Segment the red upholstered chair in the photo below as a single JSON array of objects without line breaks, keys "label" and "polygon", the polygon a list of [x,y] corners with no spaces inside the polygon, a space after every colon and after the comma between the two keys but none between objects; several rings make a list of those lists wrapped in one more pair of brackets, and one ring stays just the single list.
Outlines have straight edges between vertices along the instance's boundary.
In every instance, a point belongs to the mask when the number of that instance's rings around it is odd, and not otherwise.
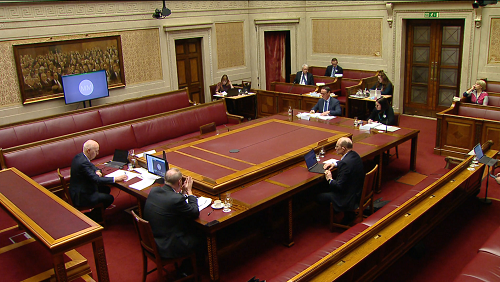
[{"label": "red upholstered chair", "polygon": [[99,203],[99,204],[95,206],[81,207],[75,207],[71,199],[68,185],[64,177],[61,173],[59,168],[58,167],[57,172],[57,173],[61,182],[61,185],[63,189],[64,200],[72,206],[74,207],[83,213],[84,212],[88,212],[92,210],[93,209],[99,209],[101,214],[101,222],[96,222],[105,228],[106,228],[106,224],[104,214],[105,209],[102,203]]},{"label": "red upholstered chair", "polygon": [[378,165],[374,165],[376,166],[369,172],[365,176],[363,189],[361,195],[360,202],[357,209],[354,210],[356,216],[352,222],[348,225],[344,225],[339,223],[334,223],[334,210],[332,202],[330,205],[330,230],[333,232],[334,227],[338,227],[348,229],[353,225],[358,222],[362,222],[364,217],[363,212],[367,207],[370,207],[370,214],[373,214],[374,210],[373,203],[373,198],[376,182],[378,171]]},{"label": "red upholstered chair", "polygon": [[[158,281],[165,282],[164,271],[168,276],[169,272],[163,266],[174,264],[177,270],[179,264],[185,259],[190,258],[194,269],[194,273],[175,281],[182,281],[189,280],[193,278],[196,282],[198,280],[198,276],[195,253],[184,257],[172,259],[162,259],[159,254],[152,230],[149,222],[137,216],[135,212],[131,211],[134,218],[134,224],[139,236],[143,257],[143,277],[142,282],[146,281],[146,276],[156,270],[158,270]],[[147,267],[148,258],[155,262],[157,267],[148,272]]]}]

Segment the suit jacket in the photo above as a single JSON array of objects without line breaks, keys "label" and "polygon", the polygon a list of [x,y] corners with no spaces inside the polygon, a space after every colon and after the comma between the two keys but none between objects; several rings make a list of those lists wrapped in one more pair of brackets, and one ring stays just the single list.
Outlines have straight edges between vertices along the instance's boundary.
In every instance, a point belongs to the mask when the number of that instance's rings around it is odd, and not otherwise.
[{"label": "suit jacket", "polygon": [[334,206],[340,211],[354,210],[359,204],[361,193],[363,188],[365,175],[362,161],[358,153],[350,150],[341,161],[337,162],[337,178],[330,181],[329,186],[333,193]]},{"label": "suit jacket", "polygon": [[[396,121],[395,120],[394,112],[392,107],[389,107],[388,109],[383,112],[380,111],[375,108],[373,110],[368,119],[379,122],[383,124],[391,125],[395,125]],[[385,119],[384,117],[385,114]]]},{"label": "suit jacket", "polygon": [[169,185],[165,185],[161,187],[154,187],[150,192],[144,208],[144,219],[150,222],[155,240],[162,258],[175,258],[190,254],[200,244],[196,231],[193,226],[194,220],[199,217],[199,211],[196,196],[188,196],[188,203],[184,196],[176,192]]},{"label": "suit jacket", "polygon": [[[314,80],[312,73],[308,72],[306,75],[306,85],[315,85]],[[298,71],[300,72],[297,72],[294,82],[294,83],[299,84],[302,77],[302,71]]]},{"label": "suit jacket", "polygon": [[[330,111],[329,115],[332,116],[341,116],[342,112],[342,110],[340,104],[338,100],[332,97],[329,98],[328,110]],[[317,103],[312,109],[316,112],[323,113],[323,111],[325,100],[321,98]]]},{"label": "suit jacket", "polygon": [[69,187],[70,196],[75,206],[90,206],[98,203],[98,184],[104,184],[113,183],[113,177],[100,177],[95,173],[98,169],[95,165],[90,162],[83,152],[78,154],[73,158],[71,166],[71,177]]},{"label": "suit jacket", "polygon": [[[325,72],[325,76],[331,76],[333,65],[329,65],[326,70]],[[341,67],[337,65],[336,70],[336,74],[343,74],[343,70],[342,67]]]}]

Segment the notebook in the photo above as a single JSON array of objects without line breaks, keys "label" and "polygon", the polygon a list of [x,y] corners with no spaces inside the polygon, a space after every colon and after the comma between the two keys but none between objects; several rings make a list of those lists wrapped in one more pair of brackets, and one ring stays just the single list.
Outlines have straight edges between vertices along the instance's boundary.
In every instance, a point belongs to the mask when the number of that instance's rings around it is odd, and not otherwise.
[{"label": "notebook", "polygon": [[146,158],[147,168],[148,172],[153,174],[162,178],[164,177],[167,170],[168,164],[166,160],[152,155],[146,154]]},{"label": "notebook", "polygon": [[326,171],[325,170],[321,164],[317,162],[316,155],[313,149],[309,152],[304,156],[307,167],[309,171],[310,172],[319,173],[323,173]]},{"label": "notebook", "polygon": [[493,166],[497,163],[497,159],[495,159],[485,156],[483,152],[480,144],[478,143],[473,149],[477,159],[479,162],[485,164],[489,166]]},{"label": "notebook", "polygon": [[123,150],[115,149],[113,160],[107,163],[106,162],[106,166],[122,169],[121,168],[128,163],[128,152],[127,150]]}]

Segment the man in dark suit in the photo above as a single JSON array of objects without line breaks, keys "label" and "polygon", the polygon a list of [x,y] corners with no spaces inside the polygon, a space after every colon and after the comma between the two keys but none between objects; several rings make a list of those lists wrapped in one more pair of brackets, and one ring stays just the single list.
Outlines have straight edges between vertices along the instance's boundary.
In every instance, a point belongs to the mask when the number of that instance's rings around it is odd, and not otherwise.
[{"label": "man in dark suit", "polygon": [[[346,224],[350,222],[354,219],[355,215],[353,211],[359,203],[363,188],[365,175],[362,161],[358,153],[352,150],[353,147],[352,140],[346,137],[342,137],[337,141],[335,149],[337,154],[342,156],[340,161],[333,164],[325,164],[325,177],[328,183],[328,188],[317,196],[318,202],[325,204],[333,203],[336,220]],[[337,167],[337,176],[334,180],[330,169]]]},{"label": "man in dark suit", "polygon": [[321,88],[321,93],[322,97],[312,109],[309,113],[317,113],[315,112],[321,113],[322,116],[330,115],[331,116],[339,116],[343,113],[342,112],[339,101],[336,99],[330,96],[330,88],[328,86]]},{"label": "man in dark suit", "polygon": [[305,63],[302,67],[302,71],[297,72],[294,82],[294,83],[298,84],[307,85],[315,85],[313,76],[312,74],[308,72],[308,65],[306,64]]},{"label": "man in dark suit", "polygon": [[199,211],[196,197],[192,194],[192,185],[193,181],[191,177],[187,177],[183,185],[182,181],[182,173],[176,168],[171,168],[165,174],[165,185],[161,187],[154,187],[150,192],[144,208],[144,219],[150,222],[150,223],[161,257],[166,259],[179,257],[187,255],[201,248],[203,240],[202,235],[197,232],[193,225],[195,219],[199,217]]},{"label": "man in dark suit", "polygon": [[[110,193],[110,188],[105,185],[115,182],[123,181],[127,179],[126,174],[115,177],[103,177],[102,172],[93,164],[90,162],[99,154],[99,144],[93,140],[89,140],[84,143],[83,152],[78,154],[73,158],[71,166],[71,177],[69,187],[70,196],[75,207],[92,206],[96,205],[99,203],[103,203],[105,209],[112,204],[115,198]],[[99,221],[97,212],[95,214],[90,212],[89,216],[97,221]]]},{"label": "man in dark suit", "polygon": [[325,76],[335,77],[338,74],[343,74],[343,70],[342,67],[338,66],[338,61],[336,58],[332,58],[331,63],[331,65],[327,67],[325,74]]}]

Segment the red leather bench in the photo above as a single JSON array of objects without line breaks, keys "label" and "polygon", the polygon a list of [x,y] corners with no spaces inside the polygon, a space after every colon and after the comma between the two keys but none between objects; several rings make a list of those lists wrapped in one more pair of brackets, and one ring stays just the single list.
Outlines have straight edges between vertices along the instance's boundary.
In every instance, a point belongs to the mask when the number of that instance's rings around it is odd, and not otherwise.
[{"label": "red leather bench", "polygon": [[0,127],[0,148],[5,149],[60,136],[104,126],[179,109],[191,106],[187,88],[178,90],[164,93],[126,100],[121,102],[102,105],[80,110],[72,111],[62,114],[20,123],[11,124]]},{"label": "red leather bench", "polygon": [[458,277],[453,281],[498,281],[500,274],[500,228],[498,228],[478,251],[478,253],[473,260],[469,262]]},{"label": "red leather bench", "polygon": [[0,163],[2,168],[15,167],[46,188],[56,188],[60,185],[56,169],[60,168],[63,175],[69,179],[69,172],[72,160],[75,155],[82,151],[83,143],[90,139],[96,140],[100,145],[99,157],[92,162],[101,163],[111,160],[115,149],[129,150],[134,148],[137,153],[169,143],[200,135],[199,127],[214,121],[218,127],[223,127],[227,124],[238,124],[243,117],[227,114],[224,100],[204,104],[130,121],[95,129],[88,130],[68,135],[62,138],[54,138],[37,142],[27,148],[16,150],[0,150]]}]

